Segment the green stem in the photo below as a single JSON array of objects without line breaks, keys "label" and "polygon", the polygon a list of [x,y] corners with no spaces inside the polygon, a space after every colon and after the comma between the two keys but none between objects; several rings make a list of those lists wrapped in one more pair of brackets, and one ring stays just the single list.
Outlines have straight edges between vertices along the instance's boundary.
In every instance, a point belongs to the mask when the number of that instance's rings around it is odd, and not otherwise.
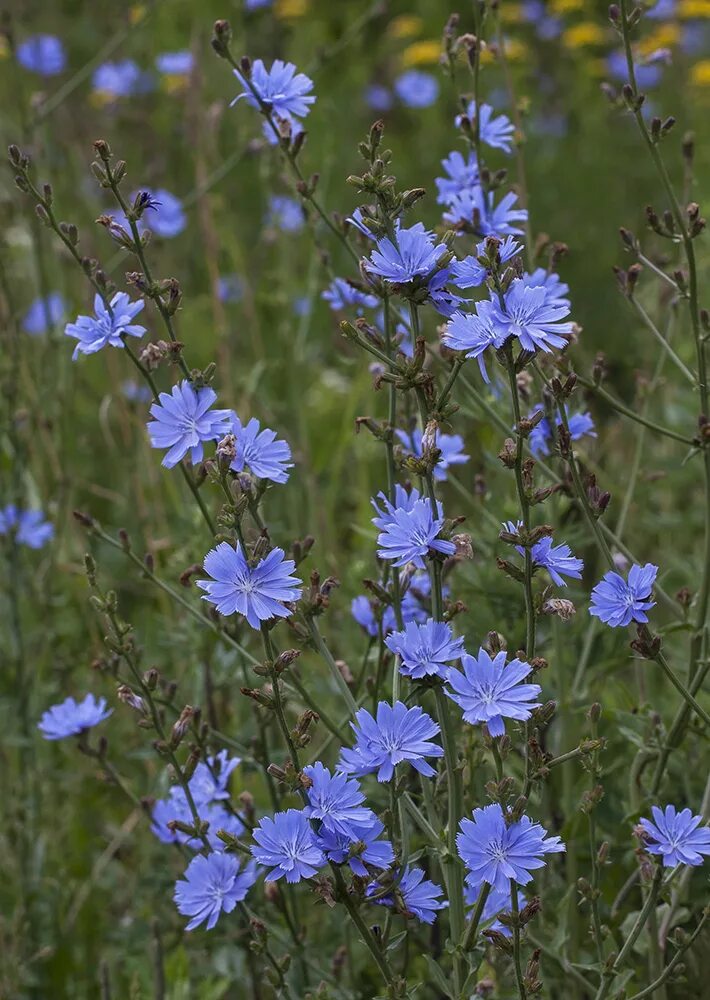
[{"label": "green stem", "polygon": [[511,878],[510,883],[511,908],[513,919],[513,959],[519,1000],[527,1000],[527,995],[523,979],[521,961],[519,910],[517,888],[515,880]]}]

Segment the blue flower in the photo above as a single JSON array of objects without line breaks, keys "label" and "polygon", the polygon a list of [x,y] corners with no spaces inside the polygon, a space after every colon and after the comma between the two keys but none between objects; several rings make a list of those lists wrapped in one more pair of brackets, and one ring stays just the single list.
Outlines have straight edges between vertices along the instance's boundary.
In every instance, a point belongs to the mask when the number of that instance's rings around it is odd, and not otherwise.
[{"label": "blue flower", "polygon": [[97,700],[93,694],[87,694],[83,700],[78,702],[72,697],[68,697],[64,702],[53,706],[42,714],[38,727],[45,739],[56,740],[79,734],[89,729],[103,721],[111,715],[113,710],[106,708],[106,699],[102,697]]},{"label": "blue flower", "polygon": [[434,273],[428,282],[427,288],[429,300],[438,313],[448,318],[463,304],[467,301],[455,292],[445,286],[451,281],[451,273],[449,268],[442,268]]},{"label": "blue flower", "polygon": [[[427,497],[417,500],[411,507],[397,508],[392,512],[391,520],[378,536],[378,555],[382,558],[392,561],[394,566],[402,566],[412,561],[417,568],[425,568],[424,558],[433,550],[449,556],[455,554],[455,544],[438,537],[444,523],[444,517],[434,517],[432,503]],[[378,519],[373,519],[373,523],[377,525]]]},{"label": "blue flower", "polygon": [[[433,478],[438,481],[443,481],[447,479],[446,471],[453,465],[464,464],[468,462],[470,457],[463,452],[464,442],[461,435],[452,435],[436,432],[436,448],[441,452],[433,471]],[[416,428],[409,432],[405,432],[401,430],[396,430],[396,434],[402,444],[407,448],[419,459],[422,455],[422,444],[423,434],[420,429]]]},{"label": "blue flower", "polygon": [[228,782],[231,774],[240,764],[240,758],[230,758],[227,750],[223,749],[217,754],[199,762],[189,782],[189,786],[195,802],[208,802],[225,800],[229,798]]},{"label": "blue flower", "polygon": [[304,216],[302,207],[299,201],[284,195],[272,195],[269,199],[269,207],[266,224],[275,226],[284,232],[292,234],[300,232],[304,225]]},{"label": "blue flower", "polygon": [[475,154],[472,150],[465,156],[459,151],[453,151],[440,163],[448,177],[434,178],[438,193],[437,203],[449,205],[455,197],[479,184],[480,178],[478,165]]},{"label": "blue flower", "polygon": [[[351,601],[351,613],[356,622],[372,637],[376,638],[379,634],[379,624],[370,599],[364,595],[360,595]],[[402,594],[401,607],[402,618],[405,625],[413,621],[426,621],[427,614],[411,586]],[[385,636],[396,629],[396,618],[394,609],[392,605],[388,605],[383,608],[381,616],[382,622],[382,632]],[[428,574],[424,572],[423,577],[429,582]]]},{"label": "blue flower", "polygon": [[290,448],[287,442],[276,438],[275,432],[267,428],[260,430],[260,422],[252,417],[246,425],[242,425],[240,418],[233,412],[231,418],[231,432],[235,436],[236,454],[229,468],[239,473],[247,467],[255,477],[279,483],[286,483],[289,477],[288,469],[293,467]]},{"label": "blue flower", "polygon": [[320,820],[323,828],[333,833],[349,837],[355,837],[355,827],[371,823],[375,818],[371,810],[361,805],[365,798],[356,781],[347,779],[343,773],[332,773],[319,761],[304,768],[303,773],[312,783],[307,790],[309,805],[304,808],[305,815],[312,819]]},{"label": "blue flower", "polygon": [[424,757],[443,757],[443,749],[430,739],[440,732],[439,726],[418,706],[409,709],[399,700],[393,707],[385,702],[378,703],[376,719],[365,709],[360,709],[356,714],[356,723],[351,723],[356,739],[354,747],[342,749],[338,768],[345,773],[361,776],[377,771],[378,782],[386,782],[392,779],[397,764],[408,762],[421,774],[429,778],[436,773]]},{"label": "blue flower", "polygon": [[[662,68],[657,64],[648,64],[635,60],[634,70],[637,86],[643,89],[653,88],[659,84],[662,78]],[[625,52],[618,48],[607,57],[607,68],[612,77],[623,83],[627,83],[629,78],[628,73],[628,66]]]},{"label": "blue flower", "polygon": [[146,93],[152,89],[152,84],[148,75],[144,73],[132,59],[125,59],[117,62],[108,62],[101,65],[94,71],[92,79],[93,88],[98,94],[107,99],[123,98]]},{"label": "blue flower", "polygon": [[183,50],[179,51],[162,53],[158,55],[155,60],[155,64],[158,71],[163,74],[171,76],[185,76],[190,74],[193,68],[194,62],[193,54],[188,50]]},{"label": "blue flower", "polygon": [[686,808],[678,812],[674,805],[667,805],[663,811],[658,806],[652,806],[653,821],[644,818],[640,819],[640,825],[645,834],[644,843],[645,848],[649,853],[662,856],[663,867],[674,867],[681,864],[693,866],[700,866],[704,860],[703,855],[710,855],[710,828],[699,825],[704,822],[703,815],[693,815],[690,809]]},{"label": "blue flower", "polygon": [[59,292],[51,292],[45,298],[40,297],[34,300],[22,319],[22,329],[30,335],[38,335],[46,333],[53,327],[59,324],[66,311],[64,300]]},{"label": "blue flower", "polygon": [[594,588],[591,595],[592,603],[589,609],[589,613],[612,627],[624,627],[635,621],[639,623],[648,623],[648,617],[646,612],[655,606],[655,602],[650,599],[652,590],[658,571],[658,566],[648,563],[642,567],[636,564],[631,567],[627,582],[618,573],[611,571],[606,573],[602,579]]},{"label": "blue flower", "polygon": [[476,303],[476,311],[472,313],[455,312],[446,326],[441,338],[443,344],[452,350],[465,352],[466,358],[476,358],[482,376],[486,384],[490,382],[485,363],[484,354],[490,348],[498,349],[504,341],[496,325],[497,315],[493,302],[489,300],[483,300]]},{"label": "blue flower", "polygon": [[[534,566],[538,566],[546,569],[556,586],[567,586],[561,574],[580,580],[584,565],[583,560],[573,556],[568,545],[564,543],[556,546],[553,545],[551,536],[545,536],[533,545],[531,549],[531,555]],[[522,526],[522,521],[515,522],[503,522],[503,528],[511,534],[517,534]],[[522,546],[516,545],[516,551],[524,557],[526,549]]]},{"label": "blue flower", "polygon": [[473,811],[471,819],[463,819],[459,826],[460,831],[456,838],[459,855],[469,871],[466,880],[470,886],[479,887],[484,881],[500,892],[509,891],[511,880],[522,887],[532,880],[531,871],[544,867],[545,863],[542,856],[548,853],[562,852],[566,849],[558,836],[549,837],[541,825],[534,823],[526,816],[508,825],[500,804],[493,804]]},{"label": "blue flower", "polygon": [[[492,888],[484,904],[481,919],[481,924],[488,925],[488,929],[496,931],[507,937],[512,937],[512,930],[497,918],[502,915],[507,915],[511,913],[511,898],[510,889],[507,884],[504,889]],[[464,901],[474,909],[479,897],[482,886],[465,885],[464,890]],[[521,910],[525,904],[525,899],[522,893],[518,892],[518,903]],[[472,910],[470,916],[474,915]]]},{"label": "blue flower", "polygon": [[66,325],[64,333],[78,341],[73,353],[74,361],[80,354],[92,354],[109,345],[120,348],[124,347],[124,337],[128,335],[140,338],[147,331],[144,327],[132,322],[135,317],[144,307],[144,300],[131,301],[127,293],[118,291],[111,300],[109,310],[98,292],[94,298],[94,316],[80,315],[75,322]]},{"label": "blue flower", "polygon": [[244,899],[257,878],[257,867],[253,862],[240,869],[240,861],[232,854],[212,853],[206,856],[199,855],[192,859],[186,870],[182,879],[176,882],[174,896],[179,913],[191,918],[185,929],[192,930],[205,922],[207,931],[213,929],[222,912],[231,913],[239,902]]},{"label": "blue flower", "polygon": [[[480,141],[493,148],[497,148],[508,154],[511,152],[515,129],[513,124],[507,116],[503,114],[496,116],[491,105],[483,103],[478,106],[479,130]],[[476,101],[470,101],[465,114],[473,126],[476,118]],[[456,121],[457,127],[460,123],[461,118],[457,117]]]},{"label": "blue flower", "polygon": [[507,235],[519,235],[523,231],[514,224],[528,220],[527,210],[513,207],[518,197],[513,191],[506,194],[496,206],[494,202],[494,193],[488,191],[487,195],[479,185],[458,194],[450,201],[449,210],[443,215],[443,219],[462,231],[467,226],[482,236],[494,236],[501,238]]},{"label": "blue flower", "polygon": [[145,385],[140,384],[133,380],[125,380],[121,385],[121,391],[126,400],[132,403],[147,403],[151,401],[153,397],[149,388]]},{"label": "blue flower", "polygon": [[553,347],[566,347],[568,342],[563,335],[570,335],[574,324],[561,322],[569,313],[569,306],[562,304],[549,304],[547,300],[547,290],[542,286],[529,287],[522,279],[514,279],[504,296],[504,309],[498,301],[494,300],[491,314],[493,328],[502,343],[510,337],[517,337],[525,350],[534,352],[541,350],[549,354]]},{"label": "blue flower", "polygon": [[[466,289],[480,286],[485,282],[490,272],[479,259],[487,253],[487,244],[485,240],[477,245],[475,254],[451,263],[450,268],[454,284],[461,289]],[[522,251],[522,244],[516,242],[512,236],[508,236],[499,244],[497,254],[501,265],[506,263]]]},{"label": "blue flower", "polygon": [[472,724],[485,723],[492,737],[500,737],[505,733],[504,717],[526,722],[530,717],[533,709],[539,707],[540,703],[534,700],[541,692],[540,685],[523,683],[531,671],[529,663],[514,659],[506,666],[506,651],[499,651],[492,660],[484,648],[480,648],[476,657],[464,653],[461,658],[462,672],[453,668],[449,670],[445,692],[463,711],[464,720]]},{"label": "blue flower", "polygon": [[[545,456],[550,454],[550,446],[553,436],[553,431],[546,416],[534,427],[529,436],[528,441],[531,452],[536,457],[541,455]],[[589,411],[568,415],[568,421],[571,439],[575,441],[585,436],[596,437],[595,425]],[[532,419],[535,414],[543,409],[542,404],[538,404],[528,415],[528,419]]]},{"label": "blue flower", "polygon": [[150,202],[148,210],[151,214],[145,214],[142,220],[154,234],[162,238],[173,238],[183,231],[186,225],[186,219],[181,200],[164,188],[155,189],[141,189],[149,196]]},{"label": "blue flower", "polygon": [[371,240],[376,239],[368,227],[365,222],[362,210],[359,206],[346,220],[350,224],[359,231],[362,235]]},{"label": "blue flower", "polygon": [[363,96],[365,101],[369,108],[376,112],[382,113],[391,109],[393,102],[393,96],[389,89],[384,85],[373,83],[366,88]]},{"label": "blue flower", "polygon": [[313,877],[326,862],[325,855],[318,845],[305,811],[291,809],[275,814],[273,818],[264,817],[252,834],[258,846],[252,846],[251,852],[258,863],[272,869],[267,876],[268,880],[275,881],[285,876],[287,883],[297,883],[303,879]]},{"label": "blue flower", "polygon": [[[584,563],[582,559],[573,556],[569,546],[565,543],[554,545],[551,537],[546,536],[532,546],[531,553],[533,563],[546,569],[554,583],[558,586],[567,586],[562,574],[574,579],[581,579]],[[519,549],[524,556],[524,549]]]},{"label": "blue flower", "polygon": [[433,75],[422,71],[412,69],[404,72],[394,81],[394,92],[399,99],[407,108],[422,109],[430,106],[435,103],[439,93],[439,83]]},{"label": "blue flower", "polygon": [[444,244],[435,244],[434,235],[426,230],[422,223],[418,223],[408,228],[396,227],[395,243],[388,237],[377,240],[377,248],[373,250],[370,259],[364,263],[367,270],[394,284],[406,284],[418,278],[427,279],[437,267],[439,260],[448,251]]},{"label": "blue flower", "polygon": [[255,566],[249,566],[239,543],[235,549],[230,543],[225,541],[209,552],[204,559],[204,570],[214,579],[197,581],[197,585],[206,592],[203,599],[215,605],[220,614],[227,616],[236,613],[244,615],[252,628],[259,629],[261,622],[276,618],[288,618],[292,613],[283,603],[298,600],[301,593],[301,581],[290,575],[296,567],[293,560],[285,559],[283,549],[275,548]]},{"label": "blue flower", "polygon": [[406,676],[417,679],[430,675],[437,675],[445,679],[448,672],[447,664],[459,659],[464,652],[463,638],[455,638],[449,625],[430,618],[424,624],[408,623],[403,631],[395,632],[385,639],[387,647],[401,658],[400,672]]},{"label": "blue flower", "polygon": [[371,822],[365,825],[353,826],[351,834],[346,835],[333,832],[323,827],[316,837],[316,842],[328,860],[336,864],[348,863],[353,873],[361,877],[367,877],[370,873],[366,865],[381,869],[388,869],[394,861],[394,852],[390,841],[378,839],[384,830],[383,824],[373,816]]},{"label": "blue flower", "polygon": [[38,34],[27,38],[17,45],[16,54],[17,60],[21,66],[26,69],[44,76],[52,76],[61,73],[66,65],[66,56],[63,44],[58,37],[47,34]]},{"label": "blue flower", "polygon": [[0,510],[0,535],[4,535],[14,532],[17,543],[25,545],[33,549],[40,549],[54,536],[54,528],[52,524],[44,519],[44,514],[39,510],[19,510],[14,504],[10,504]]},{"label": "blue flower", "polygon": [[344,279],[336,277],[322,294],[321,298],[327,302],[332,310],[338,312],[345,311],[350,308],[356,308],[359,316],[363,308],[376,308],[379,302],[378,298],[355,287]]},{"label": "blue flower", "polygon": [[[151,815],[152,831],[161,842],[180,844],[194,851],[200,851],[204,846],[202,837],[169,827],[170,822],[177,821],[190,827],[194,827],[194,818],[183,788],[178,786],[171,788],[168,798],[155,800]],[[218,836],[218,831],[225,831],[236,837],[241,835],[245,828],[240,818],[226,808],[221,800],[205,800],[198,797],[200,786],[194,788],[191,780],[190,787],[200,820],[208,825],[206,836],[212,850],[220,852],[225,850],[225,844]]]},{"label": "blue flower", "polygon": [[[395,522],[395,515],[398,510],[404,510],[411,511],[422,496],[415,487],[408,491],[398,482],[395,486],[394,504],[381,491],[376,499],[371,499],[371,504],[378,517],[372,519],[372,523],[382,531],[388,530]],[[382,503],[382,507],[378,506],[377,499]]]},{"label": "blue flower", "polygon": [[[447,907],[447,902],[440,899],[442,890],[440,886],[424,878],[423,870],[407,866],[398,881],[395,880],[392,893],[377,898],[372,901],[379,905],[394,907],[406,916],[413,916],[420,921],[429,924],[434,922],[437,911]],[[366,888],[366,896],[371,897],[381,892],[381,887],[377,882],[373,882]]]},{"label": "blue flower", "polygon": [[568,297],[569,286],[561,280],[560,276],[554,272],[548,272],[543,268],[538,268],[531,273],[524,274],[521,279],[524,284],[529,287],[544,287],[546,294],[546,304],[557,306],[565,306],[570,309],[571,303]]},{"label": "blue flower", "polygon": [[[277,122],[281,120],[290,124],[292,136],[301,131],[296,119],[306,117],[310,111],[310,106],[317,98],[309,93],[313,88],[313,81],[303,73],[297,73],[295,65],[278,59],[273,62],[271,69],[267,70],[262,60],[258,59],[252,64],[250,82],[258,97],[254,95],[244,80],[241,73],[235,69],[234,74],[244,86],[244,91],[231,102],[231,107],[243,98],[253,107],[260,111],[262,103],[269,109]],[[278,140],[268,121],[264,125],[264,135],[271,144],[276,144]]]},{"label": "blue flower", "polygon": [[249,11],[270,7],[273,1],[274,0],[245,0],[245,8]]},{"label": "blue flower", "polygon": [[217,294],[220,301],[227,303],[236,303],[242,300],[244,292],[244,285],[242,280],[237,274],[228,274],[219,277],[217,285]]},{"label": "blue flower", "polygon": [[189,381],[185,380],[172,388],[171,393],[160,393],[158,402],[151,405],[150,412],[155,419],[146,424],[152,447],[169,449],[162,461],[163,467],[172,468],[189,452],[193,465],[202,460],[204,452],[203,442],[217,440],[229,431],[231,410],[209,410],[217,398],[215,391],[208,387],[194,389]]}]

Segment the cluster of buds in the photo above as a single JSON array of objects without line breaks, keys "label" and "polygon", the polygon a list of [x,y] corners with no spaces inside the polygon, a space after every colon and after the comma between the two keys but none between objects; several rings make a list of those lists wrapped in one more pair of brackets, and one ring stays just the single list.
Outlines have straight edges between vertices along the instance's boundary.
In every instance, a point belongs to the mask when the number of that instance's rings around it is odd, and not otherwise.
[{"label": "cluster of buds", "polygon": [[177,363],[181,354],[184,345],[178,341],[170,341],[161,340],[148,343],[141,351],[139,357],[142,364],[150,371],[155,370],[166,360],[170,363]]}]

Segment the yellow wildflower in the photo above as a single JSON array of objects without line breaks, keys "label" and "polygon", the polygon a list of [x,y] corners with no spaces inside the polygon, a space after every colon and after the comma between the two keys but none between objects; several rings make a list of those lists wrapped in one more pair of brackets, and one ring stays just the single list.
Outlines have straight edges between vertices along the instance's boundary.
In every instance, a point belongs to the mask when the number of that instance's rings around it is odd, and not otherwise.
[{"label": "yellow wildflower", "polygon": [[412,37],[419,33],[422,27],[423,23],[420,17],[413,15],[402,15],[393,19],[388,26],[388,34],[393,38],[400,39],[404,39]]},{"label": "yellow wildflower", "polygon": [[678,15],[682,18],[710,18],[710,0],[680,0],[678,11]]},{"label": "yellow wildflower", "polygon": [[403,66],[407,67],[430,64],[436,64],[439,60],[442,51],[441,42],[438,40],[422,40],[411,44],[402,52],[402,62]]},{"label": "yellow wildflower", "polygon": [[594,22],[588,22],[584,21],[570,27],[564,32],[562,38],[563,44],[570,48],[575,49],[590,46],[597,46],[604,43],[606,39],[606,36],[602,26]]},{"label": "yellow wildflower", "polygon": [[563,14],[583,10],[584,6],[584,0],[550,0],[549,4],[551,12],[555,14]]},{"label": "yellow wildflower", "polygon": [[135,4],[129,8],[129,21],[131,25],[136,25],[142,21],[146,14],[146,9],[144,5],[140,4]]},{"label": "yellow wildflower", "polygon": [[680,37],[680,30],[678,25],[669,23],[660,26],[654,31],[643,37],[639,42],[637,47],[640,55],[648,55],[660,48],[667,48],[678,44]]},{"label": "yellow wildflower", "polygon": [[693,65],[690,71],[690,81],[691,85],[701,87],[710,87],[710,60],[701,60]]},{"label": "yellow wildflower", "polygon": [[308,10],[308,0],[277,0],[274,10],[276,17],[284,20],[300,18],[306,14]]}]

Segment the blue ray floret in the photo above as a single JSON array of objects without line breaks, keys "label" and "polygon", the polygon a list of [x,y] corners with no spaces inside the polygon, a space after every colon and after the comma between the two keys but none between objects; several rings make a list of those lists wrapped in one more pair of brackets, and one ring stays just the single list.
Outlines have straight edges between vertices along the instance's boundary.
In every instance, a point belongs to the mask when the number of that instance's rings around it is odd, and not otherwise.
[{"label": "blue ray floret", "polygon": [[401,673],[414,679],[436,674],[444,679],[448,673],[448,664],[458,660],[464,652],[463,638],[455,638],[449,624],[429,618],[424,624],[408,623],[403,631],[395,632],[385,639],[386,646],[401,658],[400,669]]},{"label": "blue ray floret", "polygon": [[393,893],[381,895],[381,887],[376,881],[367,886],[366,895],[370,897],[377,896],[373,900],[376,904],[394,908],[405,915],[414,917],[421,922],[432,924],[436,917],[436,912],[447,907],[447,902],[441,899],[442,891],[440,886],[426,879],[422,869],[407,867],[395,883]]},{"label": "blue ray floret", "polygon": [[[473,128],[478,113],[478,129],[480,141],[493,148],[497,148],[508,154],[511,152],[515,129],[513,124],[509,118],[503,114],[496,115],[492,106],[486,103],[481,103],[477,109],[476,102],[472,99],[467,106],[466,115]],[[455,124],[460,125],[461,119],[458,115]]]},{"label": "blue ray floret", "polygon": [[108,306],[97,292],[94,298],[94,316],[79,315],[76,321],[65,326],[65,334],[77,340],[73,355],[74,360],[81,354],[94,354],[106,346],[124,348],[124,336],[141,337],[146,331],[145,327],[133,322],[136,315],[142,311],[145,303],[142,299],[132,302],[126,292],[117,292],[112,298]]},{"label": "blue ray floret", "polygon": [[[313,81],[303,73],[299,72],[294,64],[275,59],[268,71],[262,59],[256,59],[252,65],[249,79],[251,89],[241,74],[236,68],[233,73],[243,85],[244,91],[231,102],[231,107],[243,98],[253,107],[258,110],[267,109],[277,121],[288,123],[293,137],[302,131],[299,120],[307,116],[310,111],[310,105],[316,101],[316,97],[310,93],[313,88]],[[273,145],[277,143],[278,139],[270,123],[266,120],[263,131],[267,141]]]},{"label": "blue ray floret", "polygon": [[284,812],[276,813],[273,818],[264,817],[252,835],[257,844],[251,847],[252,854],[258,863],[271,869],[266,877],[273,882],[285,876],[287,883],[296,883],[304,879],[313,877],[326,861],[324,853],[318,845],[315,836],[305,812],[293,809]]},{"label": "blue ray floret", "polygon": [[110,716],[113,710],[106,707],[106,699],[102,697],[97,700],[93,694],[87,694],[83,700],[78,702],[72,697],[67,698],[64,702],[53,706],[42,714],[38,727],[45,739],[56,740],[79,734],[95,726]]},{"label": "blue ray floret", "polygon": [[[409,562],[420,568],[424,568],[424,558],[432,550],[447,555],[454,555],[455,545],[451,542],[438,537],[444,525],[444,518],[434,515],[432,502],[427,498],[419,498],[411,506],[393,509],[390,520],[377,536],[378,555],[382,558],[392,561],[394,566],[402,566]],[[373,523],[377,524],[378,519],[373,519]]]},{"label": "blue ray floret", "polygon": [[203,599],[215,605],[220,614],[227,616],[238,613],[244,616],[252,628],[259,629],[262,622],[275,618],[287,618],[292,613],[284,604],[300,599],[302,581],[291,575],[295,567],[294,560],[286,559],[282,549],[274,548],[254,566],[249,564],[239,543],[236,547],[225,541],[218,545],[207,554],[203,562],[204,570],[213,579],[196,581],[198,586],[206,592]]},{"label": "blue ray floret", "polygon": [[387,869],[393,864],[395,855],[390,841],[379,839],[384,830],[384,825],[374,817],[369,824],[354,826],[351,834],[347,835],[335,833],[323,827],[316,836],[316,841],[328,860],[336,864],[348,864],[354,874],[364,878],[369,875],[368,866],[380,869]]},{"label": "blue ray floret", "polygon": [[[436,447],[440,452],[437,463],[432,472],[433,478],[438,481],[443,481],[447,478],[446,473],[449,466],[468,463],[470,457],[464,453],[464,442],[462,436],[457,434],[453,435],[437,432],[436,437]],[[401,443],[407,448],[418,458],[422,457],[423,451],[422,443],[423,437],[422,429],[416,428],[408,432],[397,429],[396,434]]]},{"label": "blue ray floret", "polygon": [[51,522],[46,520],[42,511],[38,510],[19,510],[15,504],[10,504],[0,510],[0,535],[8,535],[13,533],[18,544],[22,544],[33,549],[41,549],[54,535],[54,527]]},{"label": "blue ray floret", "polygon": [[675,806],[667,805],[664,810],[656,806],[651,809],[653,820],[642,818],[640,824],[644,834],[644,846],[649,853],[661,856],[664,867],[674,867],[678,865],[698,866],[704,863],[704,856],[710,855],[710,829],[704,823],[703,815],[694,815],[688,807],[678,812]]},{"label": "blue ray floret", "polygon": [[476,312],[466,313],[458,311],[453,314],[442,335],[442,343],[451,350],[464,352],[466,357],[477,360],[481,374],[485,382],[489,383],[490,379],[486,368],[484,354],[490,348],[497,349],[502,346],[504,339],[494,322],[496,318],[494,304],[487,299],[476,303]]},{"label": "blue ray floret", "polygon": [[154,419],[146,424],[153,448],[169,449],[162,461],[163,467],[172,468],[188,454],[193,464],[202,460],[204,453],[203,444],[208,441],[216,441],[229,431],[231,411],[210,409],[218,397],[212,388],[206,387],[195,389],[189,381],[185,380],[173,387],[170,393],[160,393],[158,402],[151,405],[150,412]]},{"label": "blue ray floret", "polygon": [[174,897],[179,913],[190,918],[186,930],[193,930],[205,922],[207,931],[213,929],[222,913],[231,913],[239,902],[244,899],[257,877],[257,866],[252,861],[242,868],[239,861],[234,855],[223,853],[212,853],[206,856],[199,855],[192,859],[183,876],[175,885]]},{"label": "blue ray floret", "polygon": [[244,426],[236,413],[231,413],[231,431],[235,438],[236,455],[230,466],[233,471],[242,472],[246,467],[256,477],[282,484],[288,481],[289,475],[288,470],[292,468],[291,451],[287,442],[276,437],[276,433],[268,428],[260,429],[260,423],[256,418],[252,418]]},{"label": "blue ray floret", "polygon": [[394,241],[387,236],[377,240],[377,246],[365,264],[367,270],[396,285],[405,285],[417,279],[426,279],[435,271],[441,258],[447,251],[445,244],[436,244],[434,236],[419,222],[406,229],[397,224]]},{"label": "blue ray floret", "polygon": [[470,819],[465,818],[461,822],[456,840],[458,852],[468,871],[466,881],[471,886],[479,888],[484,881],[500,892],[509,891],[511,880],[522,887],[532,880],[531,872],[545,866],[543,856],[548,853],[564,852],[565,847],[558,836],[548,836],[543,827],[525,816],[517,821],[506,823],[507,818],[499,804],[494,804],[481,808],[475,809]]},{"label": "blue ray floret", "polygon": [[[453,283],[461,289],[466,289],[481,286],[486,280],[490,271],[480,259],[487,255],[487,241],[483,240],[477,245],[475,254],[452,262],[450,267]],[[501,265],[507,263],[522,251],[522,245],[511,236],[507,236],[504,240],[498,241],[497,257]]]},{"label": "blue ray floret", "polygon": [[504,717],[524,722],[530,718],[532,710],[538,707],[540,703],[534,700],[542,692],[539,685],[524,682],[531,671],[530,664],[513,658],[506,666],[506,651],[499,651],[492,659],[485,649],[480,648],[476,657],[466,654],[461,657],[462,671],[450,669],[447,676],[447,686],[444,691],[463,711],[463,719],[471,724],[485,723],[492,737],[502,736],[505,732]]},{"label": "blue ray floret", "polygon": [[357,711],[355,723],[351,723],[356,739],[354,748],[342,748],[338,769],[346,773],[361,776],[375,772],[379,782],[391,781],[397,764],[408,763],[424,776],[431,777],[435,772],[425,757],[443,757],[443,749],[430,740],[440,732],[439,726],[418,705],[409,709],[403,702],[397,702],[392,706],[385,702],[379,702],[375,719],[365,708]]},{"label": "blue ray floret", "polygon": [[528,215],[527,210],[514,207],[519,197],[513,192],[508,192],[496,205],[493,192],[484,192],[480,186],[474,186],[453,197],[443,217],[445,221],[456,227],[462,232],[467,228],[485,237],[490,236],[502,238],[508,235],[518,235],[522,233],[517,223],[526,222]]},{"label": "blue ray floret", "polygon": [[517,338],[524,349],[533,352],[540,350],[549,354],[553,347],[562,348],[567,346],[567,336],[572,332],[573,324],[562,320],[569,314],[569,306],[562,300],[550,303],[545,286],[528,286],[523,279],[514,279],[505,294],[503,304],[497,299],[493,300],[492,319],[493,327],[502,342],[513,336]]},{"label": "blue ray floret", "polygon": [[312,782],[307,789],[308,804],[303,811],[310,819],[319,820],[326,831],[345,836],[354,836],[356,827],[370,823],[376,818],[370,809],[362,806],[365,798],[356,780],[349,779],[342,773],[332,773],[319,761],[304,768],[302,773]]},{"label": "blue ray floret", "polygon": [[648,622],[647,611],[655,606],[655,602],[651,600],[652,590],[658,571],[658,566],[648,563],[642,567],[636,564],[631,567],[627,582],[618,573],[611,571],[607,573],[592,591],[589,613],[612,627],[625,627],[633,621],[644,624]]}]

